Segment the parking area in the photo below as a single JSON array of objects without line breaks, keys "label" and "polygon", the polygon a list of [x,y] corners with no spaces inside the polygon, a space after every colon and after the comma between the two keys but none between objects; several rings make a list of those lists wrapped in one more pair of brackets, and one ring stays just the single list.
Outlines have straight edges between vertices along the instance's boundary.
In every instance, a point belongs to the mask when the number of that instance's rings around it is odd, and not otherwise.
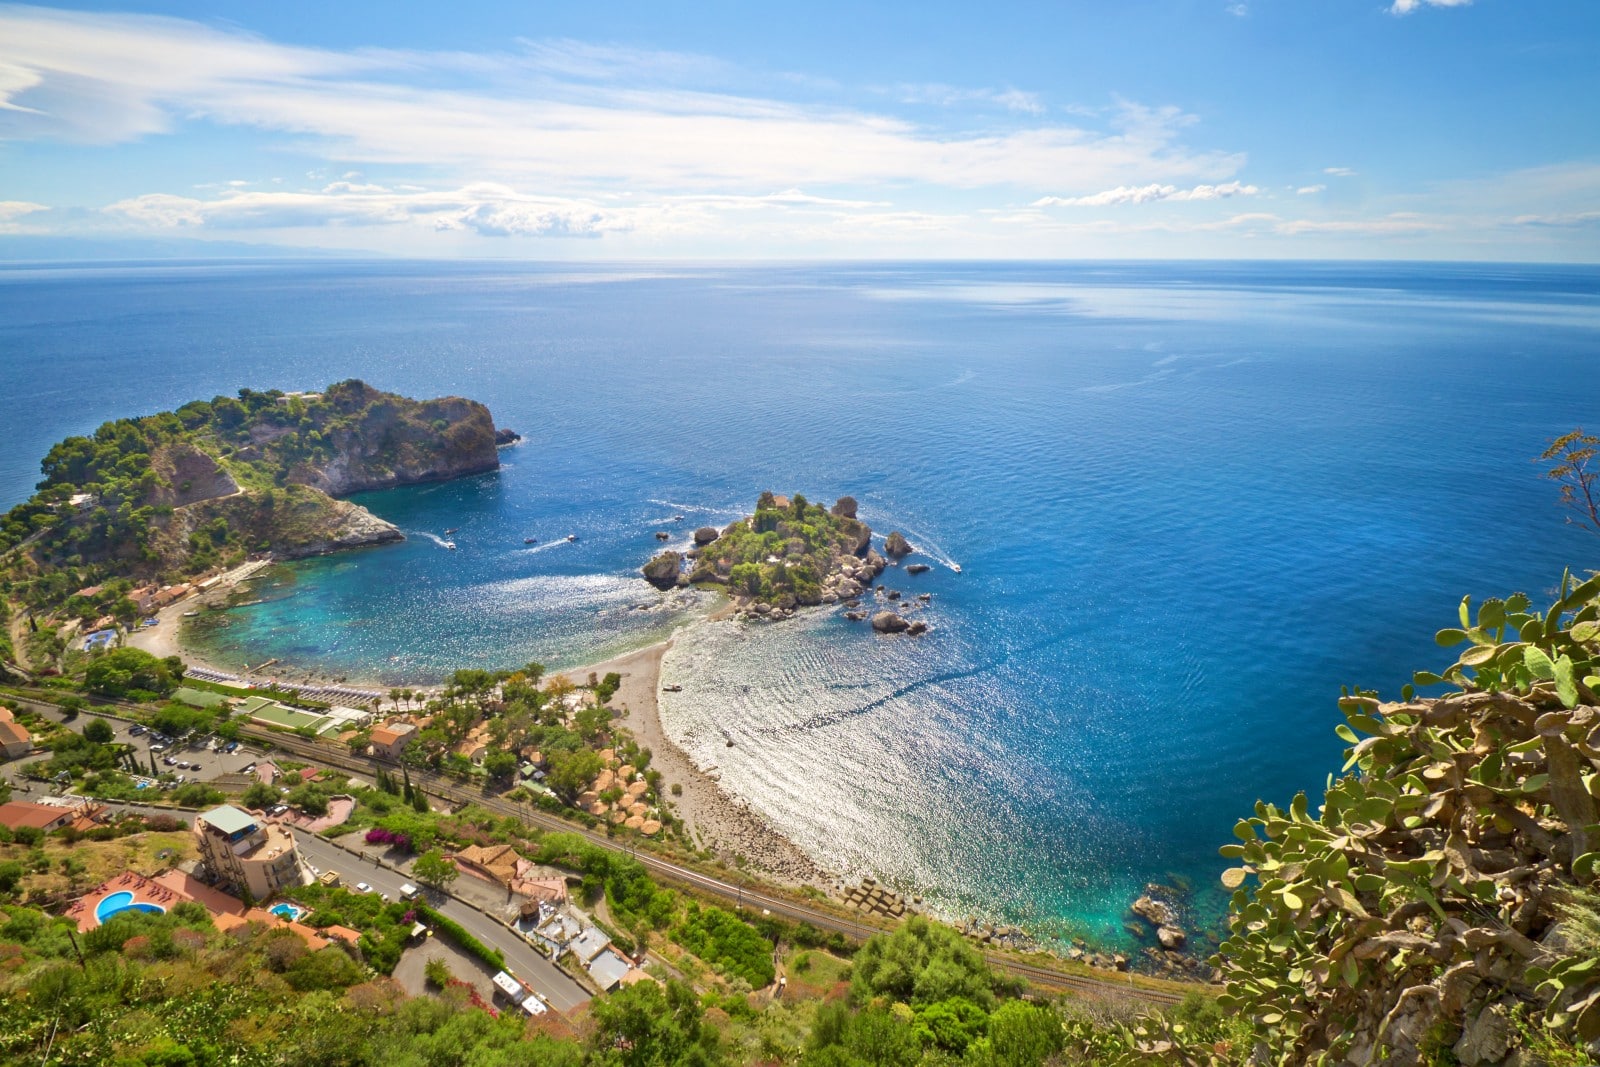
[{"label": "parking area", "polygon": [[58,722],[66,722],[72,730],[82,732],[91,721],[98,719],[110,726],[117,741],[130,744],[145,772],[149,773],[151,755],[155,757],[157,771],[183,777],[183,781],[208,781],[223,775],[237,773],[262,758],[262,751],[243,742],[229,752],[225,744],[212,749],[213,738],[193,738],[183,742],[161,739],[142,726],[97,714],[89,709],[66,721],[62,712],[51,705],[22,701],[28,708]]}]

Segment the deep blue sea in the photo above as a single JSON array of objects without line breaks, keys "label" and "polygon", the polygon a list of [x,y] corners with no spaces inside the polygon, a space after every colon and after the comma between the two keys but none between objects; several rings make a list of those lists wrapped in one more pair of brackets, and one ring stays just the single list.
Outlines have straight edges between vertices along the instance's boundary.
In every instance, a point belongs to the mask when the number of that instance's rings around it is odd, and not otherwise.
[{"label": "deep blue sea", "polygon": [[201,640],[223,662],[274,657],[389,682],[428,681],[456,666],[577,665],[654,640],[692,616],[696,605],[666,602],[635,576],[661,529],[680,531],[747,512],[761,489],[856,499],[875,530],[902,529],[936,567],[921,577],[889,571],[889,586],[933,595],[925,638],[882,638],[824,611],[777,626],[700,625],[684,631],[667,662],[666,722],[692,755],[833,869],[877,875],[927,894],[943,908],[1120,945],[1124,908],[1148,881],[1189,880],[1197,919],[1219,910],[1217,847],[1256,800],[1319,790],[1340,761],[1335,702],[1341,683],[1396,692],[1412,671],[1448,662],[1431,639],[1464,594],[1549,593],[1565,567],[1600,566],[1600,540],[1566,525],[1532,456],[1574,424],[1600,425],[1600,270],[1592,268],[1329,264],[1165,264],[600,267],[345,263],[0,269],[0,503],[24,499],[50,443],[108,420],[247,388],[315,389],[348,376],[408,394],[477,397],[526,438],[496,475],[361,498],[413,535],[405,544],[294,565],[266,604],[234,612]]}]

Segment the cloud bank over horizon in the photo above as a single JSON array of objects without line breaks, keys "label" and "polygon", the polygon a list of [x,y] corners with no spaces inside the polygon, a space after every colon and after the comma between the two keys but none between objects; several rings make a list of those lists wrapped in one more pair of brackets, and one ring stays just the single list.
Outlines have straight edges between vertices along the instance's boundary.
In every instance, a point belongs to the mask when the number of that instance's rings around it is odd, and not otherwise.
[{"label": "cloud bank over horizon", "polygon": [[[1386,237],[1406,245],[1393,254],[1426,255],[1422,237],[1534,230],[1513,220],[1537,216],[1589,235],[1588,214],[1599,206],[1578,187],[1549,202],[1491,202],[1510,191],[1505,174],[1437,180],[1377,196],[1353,166],[1320,162],[1258,177],[1258,146],[1238,128],[1175,103],[1143,101],[1108,90],[1092,104],[1029,87],[938,81],[845,85],[797,72],[771,71],[670,48],[516,36],[479,50],[293,43],[195,19],[0,5],[0,140],[10,145],[0,170],[14,196],[0,202],[0,235],[251,235],[294,243],[434,255],[489,254],[508,243],[526,255],[1105,255],[1125,244],[1136,255],[1165,246],[1174,254],[1223,254],[1248,238],[1262,254],[1310,254],[1293,238]],[[34,188],[77,184],[76,198],[53,200]],[[1228,200],[1263,202],[1253,216],[1226,213]],[[62,183],[25,181],[53,167],[64,168]],[[223,179],[215,171],[233,156],[245,164]],[[114,162],[127,156],[141,161],[121,177]],[[1407,13],[1423,0],[1396,0],[1394,14]],[[89,182],[71,166],[107,171]],[[1435,6],[1464,6],[1464,0],[1425,0]]]}]

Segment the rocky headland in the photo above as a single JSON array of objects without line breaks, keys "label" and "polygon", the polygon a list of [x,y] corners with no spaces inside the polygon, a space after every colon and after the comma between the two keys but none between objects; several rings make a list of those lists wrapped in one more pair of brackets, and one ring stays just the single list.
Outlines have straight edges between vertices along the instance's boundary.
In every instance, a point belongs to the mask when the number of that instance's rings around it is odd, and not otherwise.
[{"label": "rocky headland", "polygon": [[[498,469],[498,447],[512,431],[496,431],[489,411],[483,404],[456,396],[417,402],[350,379],[316,393],[241,390],[237,396],[190,402],[175,411],[106,423],[91,437],[72,437],[54,446],[41,464],[45,477],[36,494],[0,519],[0,548],[12,578],[36,578],[63,571],[63,581],[34,583],[34,588],[70,590],[114,580],[172,582],[219,570],[254,555],[288,559],[403,540],[400,529],[341,497],[375,489],[446,480]],[[47,614],[57,605],[41,601],[29,608]],[[106,606],[95,602],[83,609],[93,613]]]}]

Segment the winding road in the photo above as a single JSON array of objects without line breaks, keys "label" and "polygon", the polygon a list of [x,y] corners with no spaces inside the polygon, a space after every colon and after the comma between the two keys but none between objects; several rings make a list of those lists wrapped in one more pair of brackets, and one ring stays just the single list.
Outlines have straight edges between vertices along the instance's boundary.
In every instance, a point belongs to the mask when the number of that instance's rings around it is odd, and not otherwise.
[{"label": "winding road", "polygon": [[[657,879],[732,903],[738,909],[749,908],[859,941],[894,926],[874,917],[842,915],[764,886],[756,888],[729,882],[666,859],[573,822],[482,791],[469,789],[449,777],[414,767],[410,771],[412,784],[451,804],[474,804],[548,831],[578,834],[599,847],[632,855]],[[1181,1002],[1186,993],[1203,987],[1172,982],[1160,983],[1130,974],[1115,976],[1064,971],[1042,962],[986,951],[985,960],[998,970],[1023,979],[1041,989],[1106,999],[1132,1000],[1155,1006],[1170,1006]],[[372,778],[378,769],[393,770],[396,764],[352,755],[339,746],[248,725],[242,735],[311,763]],[[533,951],[521,938],[511,936],[505,927],[464,906],[451,914],[484,942],[504,949],[510,960],[514,946]],[[123,719],[117,712],[142,713],[144,709],[118,704],[97,706],[93,711]],[[59,717],[60,709],[43,700],[24,700],[33,710]],[[552,978],[524,968],[521,973],[546,993],[538,978]],[[318,866],[329,869],[311,850],[317,847],[336,848],[320,840],[306,852]],[[490,924],[481,932],[462,918],[463,913]],[[363,879],[386,890],[399,888],[378,880],[386,874]],[[551,988],[550,1003],[566,1011]],[[343,852],[346,864],[355,858]]]}]

